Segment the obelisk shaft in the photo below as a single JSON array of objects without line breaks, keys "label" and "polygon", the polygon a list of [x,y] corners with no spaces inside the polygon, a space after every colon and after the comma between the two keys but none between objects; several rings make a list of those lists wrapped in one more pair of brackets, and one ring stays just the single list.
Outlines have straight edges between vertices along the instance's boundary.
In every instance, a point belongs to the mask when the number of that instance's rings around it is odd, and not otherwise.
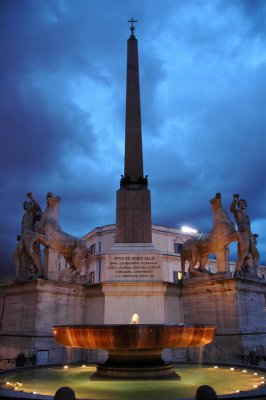
[{"label": "obelisk shaft", "polygon": [[138,43],[133,33],[128,40],[127,55],[127,78],[126,101],[125,145],[125,152],[124,175],[121,180],[121,188],[117,191],[116,210],[116,243],[152,243],[151,218],[151,211],[150,192],[147,187],[147,179],[143,177],[142,133],[141,128],[140,86],[139,81],[138,52]]},{"label": "obelisk shaft", "polygon": [[126,113],[125,136],[125,153],[124,176],[129,177],[131,181],[137,182],[140,177],[143,177],[143,165],[142,142],[141,119],[140,92],[139,77],[138,54],[138,42],[134,35],[131,35],[127,43],[127,75],[126,98]]}]

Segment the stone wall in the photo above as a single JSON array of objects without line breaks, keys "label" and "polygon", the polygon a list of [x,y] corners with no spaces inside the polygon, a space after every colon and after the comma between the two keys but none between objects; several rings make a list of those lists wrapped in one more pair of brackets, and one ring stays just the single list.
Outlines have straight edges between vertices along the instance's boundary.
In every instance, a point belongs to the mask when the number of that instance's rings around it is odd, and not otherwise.
[{"label": "stone wall", "polygon": [[[184,283],[183,292],[184,318],[184,322],[188,324],[200,324],[213,325],[217,326],[216,336],[214,341],[204,349],[202,357],[206,362],[229,362],[240,363],[249,362],[252,357],[256,357],[258,362],[263,363],[266,355],[266,328],[265,297],[266,287],[265,283],[253,280],[212,276],[213,277],[203,279],[199,278],[189,279]],[[198,359],[200,352],[196,349],[189,350],[189,358],[194,361]]]},{"label": "stone wall", "polygon": [[[68,353],[66,349],[56,343],[52,335],[51,327],[55,325],[84,323],[85,314],[84,309],[86,288],[81,285],[68,284],[42,280],[31,281],[7,284],[2,287],[2,305],[0,337],[0,368],[12,368],[16,363],[16,359],[19,354],[24,354],[26,359],[25,363],[29,365],[34,364],[39,360],[44,359],[49,363],[66,363],[68,360]],[[72,356],[72,361],[82,361],[82,350],[74,350]]]}]

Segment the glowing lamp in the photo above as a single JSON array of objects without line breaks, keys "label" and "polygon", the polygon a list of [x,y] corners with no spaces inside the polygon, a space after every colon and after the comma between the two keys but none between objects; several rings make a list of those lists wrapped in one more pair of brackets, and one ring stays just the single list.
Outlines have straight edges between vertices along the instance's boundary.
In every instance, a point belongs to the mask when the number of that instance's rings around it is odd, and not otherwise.
[{"label": "glowing lamp", "polygon": [[195,229],[187,226],[182,226],[181,229],[182,232],[187,233],[196,233],[199,232]]}]

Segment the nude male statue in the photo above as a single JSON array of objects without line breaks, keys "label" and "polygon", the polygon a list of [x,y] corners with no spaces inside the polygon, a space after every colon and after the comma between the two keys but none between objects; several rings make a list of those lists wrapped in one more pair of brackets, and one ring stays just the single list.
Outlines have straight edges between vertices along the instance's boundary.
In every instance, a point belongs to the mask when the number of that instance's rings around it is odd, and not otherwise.
[{"label": "nude male statue", "polygon": [[238,244],[238,260],[243,260],[242,266],[244,265],[247,258],[248,258],[252,251],[251,247],[252,243],[256,239],[252,233],[251,228],[250,219],[246,212],[247,206],[247,202],[243,199],[239,199],[239,194],[233,194],[233,200],[231,205],[230,210],[234,215],[235,221],[237,225],[240,234],[243,240],[244,244],[244,249],[241,249]]},{"label": "nude male statue", "polygon": [[32,247],[32,233],[36,231],[36,222],[41,219],[42,213],[41,207],[38,203],[34,198],[30,191],[26,196],[30,199],[23,203],[24,213],[21,222],[21,234],[17,236],[18,244],[16,249],[14,253],[14,259],[16,271],[16,278],[26,278],[26,274],[29,277],[36,273],[39,277],[42,273],[41,269],[41,265],[40,244],[36,242]]}]

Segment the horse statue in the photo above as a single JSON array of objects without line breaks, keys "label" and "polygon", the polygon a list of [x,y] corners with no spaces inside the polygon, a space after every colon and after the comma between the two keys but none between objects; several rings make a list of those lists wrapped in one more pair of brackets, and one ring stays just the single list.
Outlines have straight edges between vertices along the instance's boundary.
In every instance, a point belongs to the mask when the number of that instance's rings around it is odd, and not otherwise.
[{"label": "horse statue", "polygon": [[[243,240],[239,232],[235,230],[235,227],[228,214],[222,206],[222,198],[220,193],[217,193],[210,201],[213,214],[213,226],[210,232],[206,234],[202,234],[197,237],[188,239],[182,246],[181,257],[181,267],[182,277],[185,278],[185,267],[186,261],[189,261],[189,266],[188,270],[191,276],[201,276],[208,271],[205,268],[209,254],[216,252],[217,260],[223,258],[227,250],[227,245],[232,242],[237,241],[239,244],[240,248],[244,249],[245,247]],[[236,265],[236,275],[241,274],[241,267],[243,263],[243,259],[238,259]],[[195,269],[195,267],[199,261],[199,267]]]},{"label": "horse statue", "polygon": [[45,246],[57,251],[62,254],[71,268],[78,271],[80,267],[80,262],[90,254],[90,250],[87,246],[84,240],[81,239],[68,234],[63,231],[58,224],[60,197],[56,196],[49,192],[46,198],[47,202],[47,206],[42,215],[41,219],[36,224],[36,232],[33,232],[32,245],[37,241]]}]

